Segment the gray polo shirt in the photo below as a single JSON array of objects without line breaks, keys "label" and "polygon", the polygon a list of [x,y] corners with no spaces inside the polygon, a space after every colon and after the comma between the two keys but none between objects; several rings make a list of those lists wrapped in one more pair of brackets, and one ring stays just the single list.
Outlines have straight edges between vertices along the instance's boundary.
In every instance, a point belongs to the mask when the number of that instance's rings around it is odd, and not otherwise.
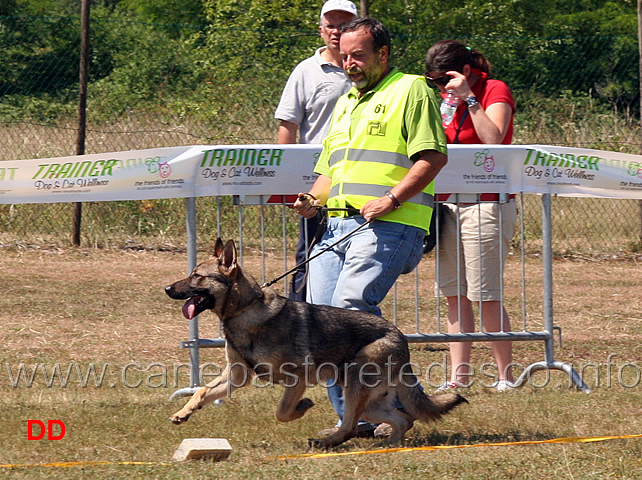
[{"label": "gray polo shirt", "polygon": [[299,142],[303,144],[320,144],[325,137],[336,101],[351,88],[351,83],[342,68],[336,66],[321,57],[321,53],[326,47],[318,48],[314,55],[299,63],[292,72],[285,86],[278,106],[274,116],[278,119],[290,122],[298,126],[300,137]]}]

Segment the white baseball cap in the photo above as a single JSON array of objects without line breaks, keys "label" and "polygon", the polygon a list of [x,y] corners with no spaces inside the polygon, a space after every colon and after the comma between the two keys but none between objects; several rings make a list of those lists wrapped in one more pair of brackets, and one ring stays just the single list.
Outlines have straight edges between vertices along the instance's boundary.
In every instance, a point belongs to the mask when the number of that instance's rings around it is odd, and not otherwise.
[{"label": "white baseball cap", "polygon": [[324,3],[321,12],[321,18],[327,13],[331,11],[343,11],[351,14],[355,16],[358,16],[357,8],[353,2],[348,0],[329,0]]}]

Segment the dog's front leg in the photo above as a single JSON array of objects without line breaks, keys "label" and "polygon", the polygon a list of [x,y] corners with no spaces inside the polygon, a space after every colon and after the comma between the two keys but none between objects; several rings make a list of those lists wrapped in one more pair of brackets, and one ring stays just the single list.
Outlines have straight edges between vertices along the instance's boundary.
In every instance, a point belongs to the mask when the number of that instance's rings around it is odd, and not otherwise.
[{"label": "dog's front leg", "polygon": [[296,385],[284,387],[284,393],[277,409],[276,416],[279,421],[283,422],[287,422],[301,418],[310,407],[314,406],[314,402],[308,398],[301,398],[306,388],[306,386],[302,378],[298,376]]},{"label": "dog's front leg", "polygon": [[236,362],[234,363],[228,363],[221,376],[215,379],[204,387],[201,388],[194,394],[183,408],[170,417],[170,421],[175,424],[180,424],[186,422],[195,410],[199,409],[215,400],[226,396],[230,396],[233,391],[247,385],[254,376],[254,372],[243,362]]}]

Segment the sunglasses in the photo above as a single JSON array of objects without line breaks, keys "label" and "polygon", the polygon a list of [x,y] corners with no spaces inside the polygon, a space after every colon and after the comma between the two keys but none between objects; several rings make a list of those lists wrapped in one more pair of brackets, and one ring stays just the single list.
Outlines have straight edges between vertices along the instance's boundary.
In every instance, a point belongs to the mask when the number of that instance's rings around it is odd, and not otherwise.
[{"label": "sunglasses", "polygon": [[437,77],[430,77],[426,72],[424,75],[427,80],[431,85],[436,86],[440,86],[444,87],[448,84],[452,77],[448,75],[444,75]]}]

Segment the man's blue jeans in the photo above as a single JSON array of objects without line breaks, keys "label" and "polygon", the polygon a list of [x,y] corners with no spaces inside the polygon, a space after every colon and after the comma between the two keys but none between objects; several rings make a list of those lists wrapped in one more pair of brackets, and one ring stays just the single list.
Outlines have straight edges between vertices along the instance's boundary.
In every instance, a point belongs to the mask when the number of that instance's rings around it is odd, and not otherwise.
[{"label": "man's blue jeans", "polygon": [[[409,273],[417,266],[423,255],[423,239],[426,233],[423,229],[397,223],[376,220],[309,263],[307,298],[308,303],[328,305],[369,312],[381,316],[379,305],[401,274]],[[313,249],[312,255],[332,244],[364,223],[365,219],[361,215],[345,218],[329,218],[327,229],[320,241]],[[342,420],[344,412],[343,389],[332,379],[328,384],[328,395],[335,410]]]}]

